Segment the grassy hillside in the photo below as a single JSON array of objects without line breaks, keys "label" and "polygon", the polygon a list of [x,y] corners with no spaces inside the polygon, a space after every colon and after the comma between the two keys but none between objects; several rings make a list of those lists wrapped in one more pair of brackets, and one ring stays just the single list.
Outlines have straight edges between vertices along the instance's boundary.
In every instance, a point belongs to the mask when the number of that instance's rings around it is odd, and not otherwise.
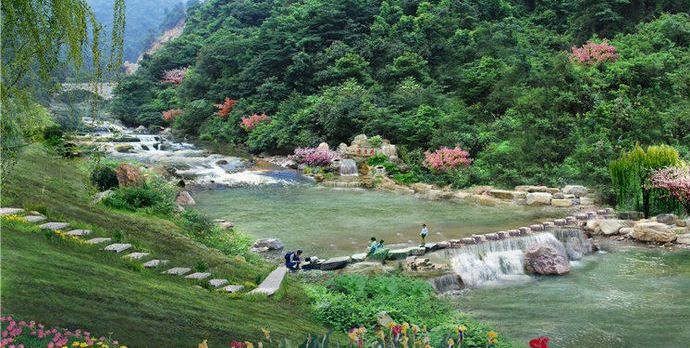
[{"label": "grassy hillside", "polygon": [[[324,332],[323,328],[309,319],[310,310],[301,286],[291,282],[274,298],[239,298],[195,287],[191,282],[175,277],[164,276],[155,270],[136,270],[118,256],[102,252],[96,247],[77,244],[57,239],[49,239],[29,225],[5,224],[2,229],[2,311],[23,318],[37,319],[49,325],[83,328],[101,333],[113,332],[113,337],[134,347],[168,347],[191,346],[206,338],[215,346],[224,346],[232,339],[261,337],[260,327],[272,329],[274,337],[286,337],[300,342],[308,332]],[[126,214],[90,204],[94,189],[89,185],[83,160],[65,160],[50,154],[39,145],[27,149],[2,183],[2,206],[19,206],[44,212],[50,219],[67,221],[78,227],[91,228],[97,236],[112,236],[117,231],[124,241],[134,244],[139,250],[148,250],[158,257],[173,260],[175,265],[193,267],[199,262],[206,263],[214,276],[226,278],[235,283],[256,282],[266,275],[273,266],[258,260],[230,259],[217,251],[209,249],[184,237],[176,225],[168,221],[135,214]]]}]

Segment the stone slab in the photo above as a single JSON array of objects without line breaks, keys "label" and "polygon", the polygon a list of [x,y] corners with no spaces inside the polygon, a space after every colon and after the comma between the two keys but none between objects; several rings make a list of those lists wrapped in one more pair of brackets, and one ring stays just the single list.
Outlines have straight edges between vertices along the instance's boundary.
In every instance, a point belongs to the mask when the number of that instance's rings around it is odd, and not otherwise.
[{"label": "stone slab", "polygon": [[160,266],[158,265],[163,265],[167,263],[169,261],[167,260],[163,260],[155,259],[146,262],[142,265],[146,268],[152,268]]},{"label": "stone slab", "polygon": [[[277,268],[269,274],[263,282],[255,289],[250,292],[250,294],[264,294],[270,296],[276,293],[280,289],[282,282],[285,277],[287,273],[287,268],[282,266]],[[350,257],[345,257],[348,259]]]},{"label": "stone slab", "polygon": [[111,238],[97,237],[98,238],[93,238],[86,241],[86,243],[91,244],[99,244],[112,241],[111,240]]},{"label": "stone slab", "polygon": [[366,259],[367,255],[367,253],[359,253],[351,256],[351,257],[352,262],[362,262]]},{"label": "stone slab", "polygon": [[12,215],[16,214],[20,214],[24,212],[25,210],[21,208],[3,207],[4,208],[0,208],[0,216]]},{"label": "stone slab", "polygon": [[144,252],[133,252],[122,257],[135,260],[139,260],[151,254]]},{"label": "stone slab", "polygon": [[201,272],[196,272],[185,276],[185,278],[190,279],[205,279],[211,276],[211,273]]},{"label": "stone slab", "polygon": [[181,267],[173,267],[175,268],[168,269],[168,270],[163,272],[164,274],[177,275],[183,275],[189,273],[191,270],[191,268]]},{"label": "stone slab", "polygon": [[342,257],[334,257],[329,259],[325,261],[320,264],[320,269],[325,271],[326,270],[334,270],[343,268],[347,266],[347,265],[350,261],[350,257],[348,256],[344,256]]},{"label": "stone slab", "polygon": [[49,222],[40,225],[38,226],[42,229],[57,230],[63,229],[69,226],[69,224],[68,223],[60,222]]},{"label": "stone slab", "polygon": [[229,281],[226,279],[210,279],[208,282],[210,286],[217,287],[215,288],[229,284]]},{"label": "stone slab", "polygon": [[238,292],[244,289],[244,286],[240,285],[228,285],[218,290],[220,291],[224,291],[229,293],[233,293]]},{"label": "stone slab", "polygon": [[90,230],[80,229],[77,229],[67,232],[67,235],[80,237],[89,235],[92,231]]},{"label": "stone slab", "polygon": [[116,243],[109,245],[104,248],[105,251],[112,251],[116,253],[119,253],[126,250],[130,249],[132,246],[131,244],[123,243]]},{"label": "stone slab", "polygon": [[30,222],[31,223],[37,223],[45,221],[47,219],[45,216],[39,215],[28,215],[24,217],[26,221]]},{"label": "stone slab", "polygon": [[387,259],[394,260],[400,260],[404,259],[409,256],[409,251],[406,247],[406,249],[396,249],[390,250],[387,256]]}]

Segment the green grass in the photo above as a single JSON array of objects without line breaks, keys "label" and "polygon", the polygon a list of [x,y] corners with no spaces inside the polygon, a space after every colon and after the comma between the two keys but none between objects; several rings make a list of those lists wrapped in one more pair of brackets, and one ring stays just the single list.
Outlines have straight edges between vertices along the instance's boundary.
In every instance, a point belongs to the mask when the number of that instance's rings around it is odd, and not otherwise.
[{"label": "green grass", "polygon": [[[300,284],[290,281],[274,298],[238,297],[194,287],[192,282],[176,277],[162,275],[153,270],[135,270],[121,257],[101,251],[96,247],[49,238],[25,224],[3,224],[2,229],[2,312],[51,325],[72,328],[82,328],[105,335],[112,332],[112,336],[133,347],[175,347],[194,346],[203,339],[208,339],[212,346],[226,346],[231,339],[257,339],[261,337],[260,327],[270,327],[275,338],[287,338],[300,343],[309,332],[325,333],[324,328],[312,319],[308,301]],[[77,227],[91,228],[96,235],[111,236],[116,232],[126,241],[151,252],[157,257],[173,260],[171,265],[193,267],[200,262],[207,264],[214,277],[225,277],[235,283],[254,282],[266,275],[274,266],[259,260],[243,262],[194,242],[184,236],[178,226],[167,220],[117,211],[90,204],[94,190],[88,181],[84,160],[67,160],[55,157],[39,146],[31,146],[22,155],[10,173],[3,179],[2,206],[15,206],[38,210],[48,215],[51,221],[65,220]]]}]

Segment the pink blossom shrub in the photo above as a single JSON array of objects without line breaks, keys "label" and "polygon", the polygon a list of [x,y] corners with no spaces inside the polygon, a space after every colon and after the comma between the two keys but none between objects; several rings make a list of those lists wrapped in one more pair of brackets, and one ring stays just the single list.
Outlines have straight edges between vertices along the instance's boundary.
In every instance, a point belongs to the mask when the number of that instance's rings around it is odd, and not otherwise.
[{"label": "pink blossom shrub", "polygon": [[619,57],[615,47],[611,45],[606,41],[599,43],[588,41],[583,46],[579,47],[572,46],[571,51],[571,60],[581,64],[590,65],[603,62],[615,62]]},{"label": "pink blossom shrub", "polygon": [[666,190],[669,196],[675,198],[683,207],[687,215],[690,215],[690,166],[686,166],[684,167],[668,167],[657,171],[652,174],[651,179],[652,187],[660,189]]},{"label": "pink blossom shrub", "polygon": [[304,164],[310,166],[327,166],[331,164],[333,160],[340,159],[340,157],[338,153],[334,151],[326,149],[318,148],[298,148],[294,150],[294,155],[289,157],[294,160],[300,164]]},{"label": "pink blossom shrub", "polygon": [[186,74],[188,70],[188,68],[180,68],[176,69],[168,70],[164,72],[162,82],[176,84],[174,85],[179,85],[183,81]]},{"label": "pink blossom shrub", "polygon": [[13,347],[20,348],[39,347],[56,348],[68,346],[109,348],[116,347],[126,347],[120,346],[118,341],[109,339],[104,336],[96,337],[87,331],[79,329],[72,331],[66,329],[50,328],[40,323],[33,321],[17,321],[11,316],[0,316],[0,323],[2,327],[0,343],[0,347]]},{"label": "pink blossom shrub", "polygon": [[425,152],[424,166],[435,171],[444,172],[450,171],[450,170],[462,167],[466,167],[470,165],[472,161],[467,151],[463,150],[458,146],[454,148],[443,147],[433,152]]},{"label": "pink blossom shrub", "polygon": [[256,114],[246,117],[242,117],[241,121],[241,125],[246,131],[250,131],[258,125],[262,123],[271,123],[271,118],[264,113],[260,114]]},{"label": "pink blossom shrub", "polygon": [[220,104],[216,104],[216,106],[219,110],[217,113],[219,117],[223,119],[227,119],[228,116],[236,104],[237,102],[236,100],[226,97],[223,103]]},{"label": "pink blossom shrub", "polygon": [[184,112],[180,109],[169,109],[171,110],[164,111],[162,114],[163,119],[166,121],[170,122],[175,118],[178,116],[179,116]]}]

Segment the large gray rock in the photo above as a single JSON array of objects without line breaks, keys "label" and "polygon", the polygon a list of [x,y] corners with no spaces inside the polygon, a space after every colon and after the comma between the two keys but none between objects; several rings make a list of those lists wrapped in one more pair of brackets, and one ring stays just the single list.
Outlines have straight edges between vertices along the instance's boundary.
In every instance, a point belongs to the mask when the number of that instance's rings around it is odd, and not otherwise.
[{"label": "large gray rock", "polygon": [[527,272],[543,275],[561,275],[569,273],[570,267],[568,258],[560,251],[551,246],[542,244],[533,246],[528,249],[525,254],[525,267]]},{"label": "large gray rock", "polygon": [[260,239],[255,242],[253,246],[253,247],[257,249],[268,248],[265,250],[269,251],[278,250],[282,250],[284,247],[283,243],[278,239],[274,238],[263,238],[265,239]]},{"label": "large gray rock", "polygon": [[269,296],[273,295],[280,289],[282,282],[285,277],[287,273],[287,267],[278,267],[268,275],[260,285],[249,293],[252,294],[263,294]]},{"label": "large gray rock", "polygon": [[571,194],[577,197],[581,197],[586,195],[588,193],[588,189],[586,187],[579,185],[567,185],[562,188],[562,193],[567,194]]},{"label": "large gray rock", "polygon": [[132,246],[131,244],[123,243],[116,243],[109,245],[104,248],[105,251],[111,251],[117,253],[130,249]]},{"label": "large gray rock", "polygon": [[687,234],[682,234],[677,236],[677,238],[676,242],[680,244],[683,244],[690,245],[690,233],[685,233]]},{"label": "large gray rock", "polygon": [[196,203],[188,191],[182,191],[177,195],[176,199],[176,203],[183,206],[188,205],[195,205]]},{"label": "large gray rock", "polygon": [[673,242],[677,237],[676,233],[668,225],[657,222],[638,222],[633,228],[632,238],[641,241],[662,243]]},{"label": "large gray rock", "polygon": [[594,232],[597,234],[602,234],[607,236],[612,235],[618,234],[621,228],[627,227],[631,227],[632,223],[624,220],[614,219],[599,220],[598,229]]},{"label": "large gray rock", "polygon": [[496,198],[508,200],[511,200],[515,198],[516,192],[514,191],[503,190],[497,189],[493,189],[489,191],[489,195],[490,195]]},{"label": "large gray rock", "polygon": [[570,207],[574,205],[574,200],[565,198],[557,199],[556,200],[555,198],[551,200],[551,205],[555,207]]},{"label": "large gray rock", "polygon": [[526,195],[526,204],[532,206],[546,205],[550,205],[552,197],[552,193],[542,192],[531,192]]},{"label": "large gray rock", "polygon": [[206,272],[196,272],[185,276],[185,278],[189,279],[193,279],[197,280],[204,279],[210,277],[211,274]]},{"label": "large gray rock", "polygon": [[672,214],[661,214],[656,216],[656,220],[657,222],[670,225],[675,223],[677,218],[676,215]]},{"label": "large gray rock", "polygon": [[387,259],[394,260],[401,260],[407,258],[410,254],[410,252],[408,248],[404,248],[406,249],[396,249],[390,250],[387,256]]},{"label": "large gray rock", "polygon": [[345,256],[341,257],[337,257],[331,258],[321,263],[320,268],[320,269],[325,271],[328,270],[335,270],[343,268],[347,266],[350,261],[350,257],[348,256]]}]

